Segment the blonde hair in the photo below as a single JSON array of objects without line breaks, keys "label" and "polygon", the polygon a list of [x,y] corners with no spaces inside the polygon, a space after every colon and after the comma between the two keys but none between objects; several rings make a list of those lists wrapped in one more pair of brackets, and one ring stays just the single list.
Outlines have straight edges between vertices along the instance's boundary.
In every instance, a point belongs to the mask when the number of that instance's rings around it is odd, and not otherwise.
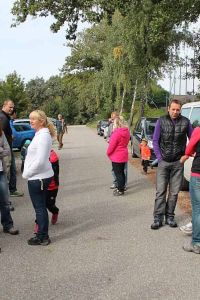
[{"label": "blonde hair", "polygon": [[121,116],[116,118],[115,119],[113,125],[113,127],[114,129],[118,128],[127,127],[127,125],[123,117]]},{"label": "blonde hair", "polygon": [[55,127],[54,127],[53,123],[49,121],[44,111],[39,110],[35,110],[30,113],[30,116],[34,117],[39,120],[43,122],[43,126],[49,129],[50,134],[52,138],[55,137],[56,133]]}]

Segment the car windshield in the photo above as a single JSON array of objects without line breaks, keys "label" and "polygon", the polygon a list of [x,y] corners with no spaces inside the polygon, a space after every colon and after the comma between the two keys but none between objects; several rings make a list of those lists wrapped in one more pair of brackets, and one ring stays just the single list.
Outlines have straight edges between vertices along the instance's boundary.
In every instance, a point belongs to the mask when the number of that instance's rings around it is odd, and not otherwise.
[{"label": "car windshield", "polygon": [[146,122],[146,134],[149,136],[153,136],[154,130],[155,130],[155,126],[157,121],[157,119],[147,119]]}]

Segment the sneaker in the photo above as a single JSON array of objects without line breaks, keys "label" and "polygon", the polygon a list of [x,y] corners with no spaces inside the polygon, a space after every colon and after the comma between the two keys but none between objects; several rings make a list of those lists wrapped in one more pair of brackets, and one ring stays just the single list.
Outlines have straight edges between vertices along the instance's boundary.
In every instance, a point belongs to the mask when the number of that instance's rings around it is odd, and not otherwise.
[{"label": "sneaker", "polygon": [[34,226],[34,234],[37,234],[38,232],[38,230],[39,228],[37,223],[35,223]]},{"label": "sneaker", "polygon": [[6,233],[13,235],[18,235],[19,234],[19,230],[14,228],[15,227],[12,227],[8,229],[3,229],[3,232]]},{"label": "sneaker", "polygon": [[124,195],[124,191],[120,191],[117,189],[113,191],[113,195],[116,196],[120,196]]},{"label": "sneaker", "polygon": [[151,225],[151,229],[156,230],[163,226],[162,220],[158,219],[154,219],[154,221]]},{"label": "sneaker", "polygon": [[117,188],[115,184],[112,184],[110,187],[110,189],[116,189]]},{"label": "sneaker", "polygon": [[16,191],[12,192],[10,192],[10,197],[20,197],[24,196],[24,193]]},{"label": "sneaker", "polygon": [[174,228],[178,227],[177,226],[177,224],[173,217],[170,217],[166,218],[166,219],[165,223],[171,227]]},{"label": "sneaker", "polygon": [[192,235],[192,222],[189,222],[189,223],[178,228],[185,234],[188,235]]},{"label": "sneaker", "polygon": [[52,214],[51,222],[53,226],[54,225],[57,223],[58,217],[58,213],[56,214]]},{"label": "sneaker", "polygon": [[190,243],[191,244],[187,244],[183,246],[183,250],[187,252],[192,252],[198,254],[200,254],[200,246],[198,245],[197,245]]},{"label": "sneaker", "polygon": [[27,241],[28,243],[28,245],[32,245],[35,246],[39,245],[46,246],[50,244],[51,242],[52,241],[48,238],[46,238],[42,240],[40,239],[36,236],[32,238],[31,238]]}]

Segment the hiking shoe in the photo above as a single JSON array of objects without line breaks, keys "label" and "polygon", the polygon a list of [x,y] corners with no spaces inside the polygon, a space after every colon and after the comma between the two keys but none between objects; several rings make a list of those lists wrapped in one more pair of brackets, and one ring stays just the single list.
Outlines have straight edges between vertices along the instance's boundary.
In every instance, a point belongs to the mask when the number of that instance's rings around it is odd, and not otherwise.
[{"label": "hiking shoe", "polygon": [[183,246],[183,250],[187,252],[192,252],[198,254],[200,254],[200,246],[198,245],[197,245],[190,243],[191,244],[187,244]]},{"label": "hiking shoe", "polygon": [[3,229],[3,232],[6,233],[13,235],[18,235],[19,234],[19,230],[14,228],[15,227],[12,227],[8,229]]},{"label": "hiking shoe", "polygon": [[188,235],[192,235],[192,222],[189,222],[189,223],[178,228],[185,234]]},{"label": "hiking shoe", "polygon": [[39,228],[37,223],[35,223],[34,226],[34,234],[37,234],[38,232],[38,230]]},{"label": "hiking shoe", "polygon": [[24,196],[24,193],[16,191],[12,192],[10,192],[10,197],[20,197]]},{"label": "hiking shoe", "polygon": [[110,186],[110,189],[116,189],[117,188],[115,184],[114,184]]},{"label": "hiking shoe", "polygon": [[58,217],[58,213],[56,214],[52,214],[51,222],[53,226],[54,225],[57,223]]},{"label": "hiking shoe", "polygon": [[39,239],[36,235],[35,237],[31,238],[27,241],[28,243],[28,245],[32,245],[35,246],[39,245],[46,246],[50,244],[51,242],[52,241],[48,238],[42,239],[43,240]]},{"label": "hiking shoe", "polygon": [[154,219],[154,221],[151,225],[151,229],[156,230],[160,228],[161,226],[162,228],[163,223],[162,225],[162,220],[158,219]]},{"label": "hiking shoe", "polygon": [[117,189],[113,191],[113,195],[116,196],[120,196],[124,195],[124,191],[120,191]]},{"label": "hiking shoe", "polygon": [[170,217],[166,218],[166,219],[165,223],[171,227],[174,228],[178,227],[177,226],[177,224],[173,217]]}]

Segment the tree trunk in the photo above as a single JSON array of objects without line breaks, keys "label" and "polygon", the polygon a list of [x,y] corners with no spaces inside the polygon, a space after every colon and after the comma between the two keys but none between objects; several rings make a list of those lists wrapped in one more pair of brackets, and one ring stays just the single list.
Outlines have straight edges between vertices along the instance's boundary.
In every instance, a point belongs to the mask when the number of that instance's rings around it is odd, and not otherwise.
[{"label": "tree trunk", "polygon": [[123,92],[121,104],[120,115],[123,113],[124,104],[124,100],[126,93],[126,89],[124,86]]},{"label": "tree trunk", "polygon": [[138,80],[136,79],[134,92],[132,102],[130,116],[128,123],[129,131],[132,125],[133,120],[134,108],[136,98],[137,92],[137,84]]}]

